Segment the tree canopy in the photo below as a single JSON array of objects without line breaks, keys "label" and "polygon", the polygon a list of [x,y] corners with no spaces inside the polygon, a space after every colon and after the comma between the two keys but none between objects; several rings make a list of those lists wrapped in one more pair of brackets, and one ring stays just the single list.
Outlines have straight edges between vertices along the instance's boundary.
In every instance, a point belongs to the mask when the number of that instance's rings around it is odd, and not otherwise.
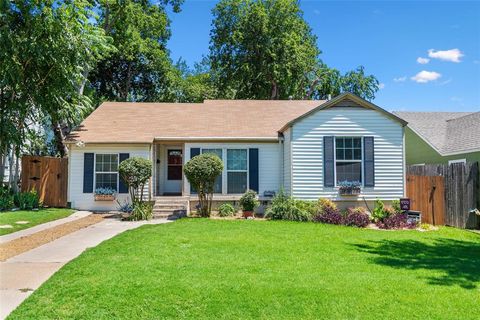
[{"label": "tree canopy", "polygon": [[328,68],[319,58],[321,52],[317,46],[317,38],[305,20],[297,0],[221,0],[213,10],[214,19],[211,33],[210,52],[209,56],[213,83],[217,89],[219,97],[230,99],[301,99],[324,98],[329,94],[336,95],[343,92],[351,92],[371,100],[378,89],[378,81],[372,76],[365,76],[363,66],[342,76],[338,70]]}]

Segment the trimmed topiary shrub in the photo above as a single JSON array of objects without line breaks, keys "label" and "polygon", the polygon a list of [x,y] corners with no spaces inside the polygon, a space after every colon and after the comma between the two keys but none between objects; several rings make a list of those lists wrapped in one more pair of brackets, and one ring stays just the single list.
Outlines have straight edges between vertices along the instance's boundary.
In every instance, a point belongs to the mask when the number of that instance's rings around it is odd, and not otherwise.
[{"label": "trimmed topiary shrub", "polygon": [[218,209],[218,215],[221,217],[225,217],[232,216],[234,215],[236,211],[234,207],[230,204],[229,203],[225,203],[221,205],[220,205]]},{"label": "trimmed topiary shrub", "polygon": [[199,214],[203,217],[209,217],[211,213],[212,200],[215,182],[216,178],[223,172],[223,162],[217,155],[210,153],[204,153],[194,157],[187,162],[184,167],[184,172],[186,177],[191,185],[197,192],[199,200]]},{"label": "trimmed topiary shrub", "polygon": [[135,204],[143,201],[142,197],[143,195],[144,187],[150,178],[152,174],[152,162],[147,159],[139,157],[132,157],[121,162],[119,166],[119,172],[120,176],[128,187],[130,196],[133,204],[135,207]]}]

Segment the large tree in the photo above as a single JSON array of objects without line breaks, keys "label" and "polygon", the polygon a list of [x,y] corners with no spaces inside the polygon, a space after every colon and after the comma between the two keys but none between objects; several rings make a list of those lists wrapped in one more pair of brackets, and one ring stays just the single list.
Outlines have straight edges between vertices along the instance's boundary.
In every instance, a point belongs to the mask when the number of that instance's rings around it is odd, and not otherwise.
[{"label": "large tree", "polygon": [[89,78],[98,98],[102,99],[121,101],[156,101],[175,100],[175,84],[178,74],[172,64],[166,45],[171,34],[170,29],[170,21],[167,14],[167,6],[171,4],[174,12],[179,12],[182,0],[163,0],[154,2],[145,0],[127,0],[123,1],[109,0],[97,0],[97,8],[100,13],[99,24],[114,41],[114,45],[118,50],[115,54],[103,60],[95,71],[90,74]]},{"label": "large tree", "polygon": [[378,88],[378,81],[372,76],[365,75],[362,67],[343,75],[337,70],[328,68],[319,58],[321,52],[317,46],[317,39],[304,19],[298,0],[221,0],[213,10],[214,19],[212,25],[209,57],[210,61],[212,79],[220,98],[241,99],[301,99],[324,98],[329,94],[334,95],[348,91],[369,99],[373,98]]},{"label": "large tree", "polygon": [[[63,144],[64,137],[62,127],[77,124],[91,108],[90,100],[82,94],[86,72],[94,67],[95,62],[113,49],[103,31],[92,24],[94,14],[88,1],[75,0],[65,1],[44,0],[26,1],[12,0],[14,1],[0,0],[0,114],[1,118],[0,129],[0,154],[2,161],[6,154],[13,149],[18,157],[25,144],[28,134],[42,123],[47,123],[54,131],[59,151],[62,156],[65,151]],[[0,179],[3,173],[0,169]]]}]

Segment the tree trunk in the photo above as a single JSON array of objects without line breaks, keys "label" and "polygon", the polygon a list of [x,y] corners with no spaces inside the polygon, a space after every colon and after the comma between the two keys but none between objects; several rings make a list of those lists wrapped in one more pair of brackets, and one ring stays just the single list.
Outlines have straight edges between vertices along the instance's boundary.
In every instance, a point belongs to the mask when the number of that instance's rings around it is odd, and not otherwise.
[{"label": "tree trunk", "polygon": [[3,186],[4,176],[5,178],[5,172],[6,156],[7,156],[4,152],[4,150],[0,150],[0,187]]},{"label": "tree trunk", "polygon": [[61,157],[65,157],[67,153],[67,149],[65,143],[64,144],[65,137],[62,130],[61,124],[57,122],[52,124],[54,133],[55,143],[57,149],[60,154]]},{"label": "tree trunk", "polygon": [[274,80],[272,81],[271,94],[270,99],[273,100],[278,100],[279,98],[279,91],[278,84]]}]

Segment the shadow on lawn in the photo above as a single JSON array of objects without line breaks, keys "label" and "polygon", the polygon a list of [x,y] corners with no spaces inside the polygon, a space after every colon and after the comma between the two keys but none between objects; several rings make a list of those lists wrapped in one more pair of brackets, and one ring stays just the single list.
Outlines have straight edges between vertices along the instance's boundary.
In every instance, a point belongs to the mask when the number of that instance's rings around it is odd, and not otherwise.
[{"label": "shadow on lawn", "polygon": [[478,243],[447,239],[436,239],[431,244],[413,240],[394,240],[372,241],[368,244],[355,244],[354,246],[361,251],[375,255],[372,259],[375,263],[388,266],[395,268],[401,268],[413,270],[423,269],[443,272],[443,275],[438,275],[427,277],[429,283],[437,285],[458,285],[466,289],[475,289],[480,279],[480,244]]}]

